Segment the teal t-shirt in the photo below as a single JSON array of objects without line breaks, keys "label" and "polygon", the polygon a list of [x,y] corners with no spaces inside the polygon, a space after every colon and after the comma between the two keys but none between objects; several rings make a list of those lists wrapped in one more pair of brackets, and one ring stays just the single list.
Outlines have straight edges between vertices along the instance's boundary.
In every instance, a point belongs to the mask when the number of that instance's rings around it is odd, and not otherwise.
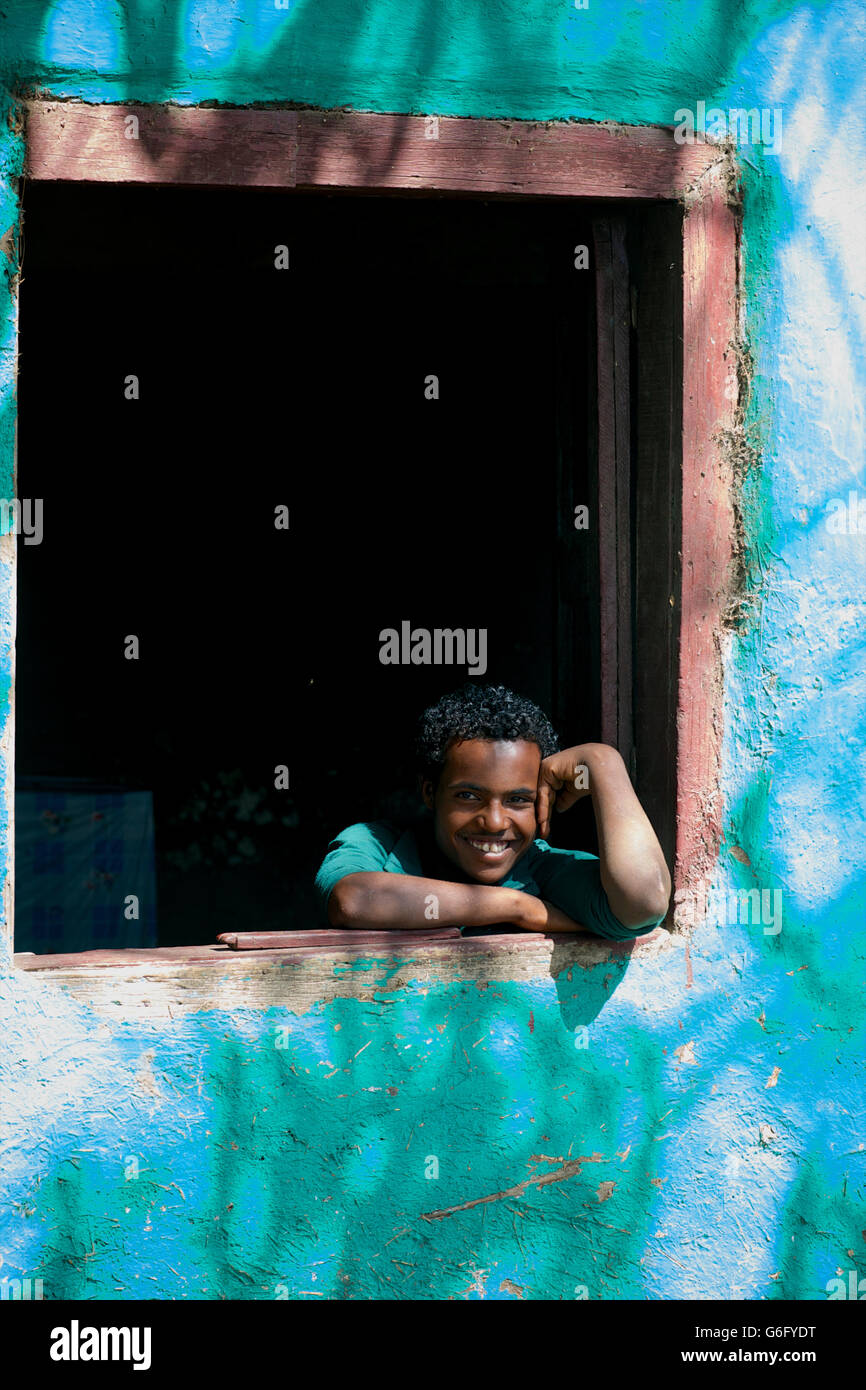
[{"label": "teal t-shirt", "polygon": [[[428,813],[406,828],[387,821],[364,822],[351,825],[331,841],[315,880],[325,923],[330,892],[339,880],[352,873],[382,871],[455,882],[474,882],[443,856],[434,840],[432,815]],[[547,900],[589,931],[608,939],[626,940],[652,932],[664,918],[637,930],[626,927],[613,915],[602,885],[598,857],[586,852],[552,847],[541,839],[535,841],[515,865],[512,874],[496,885],[513,888]],[[490,928],[463,929],[464,934],[488,933]]]}]

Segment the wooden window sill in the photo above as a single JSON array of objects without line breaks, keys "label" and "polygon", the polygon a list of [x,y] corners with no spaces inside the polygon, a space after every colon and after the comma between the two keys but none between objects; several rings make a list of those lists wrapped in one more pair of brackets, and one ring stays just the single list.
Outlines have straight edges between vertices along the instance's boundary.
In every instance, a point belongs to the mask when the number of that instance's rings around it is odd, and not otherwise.
[{"label": "wooden window sill", "polygon": [[282,949],[235,951],[219,943],[201,946],[85,952],[73,955],[15,954],[13,963],[35,981],[58,989],[102,1015],[120,1020],[171,1020],[190,1012],[282,1008],[299,1015],[341,996],[381,1004],[408,985],[425,993],[436,984],[473,982],[483,989],[489,983],[567,977],[575,968],[586,969],[608,962],[619,962],[624,969],[630,957],[654,955],[678,940],[661,928],[648,935],[619,943],[585,933],[514,933],[466,938],[406,932],[363,933],[350,931],[333,933],[326,945],[309,944],[314,933],[301,933],[307,942]]}]

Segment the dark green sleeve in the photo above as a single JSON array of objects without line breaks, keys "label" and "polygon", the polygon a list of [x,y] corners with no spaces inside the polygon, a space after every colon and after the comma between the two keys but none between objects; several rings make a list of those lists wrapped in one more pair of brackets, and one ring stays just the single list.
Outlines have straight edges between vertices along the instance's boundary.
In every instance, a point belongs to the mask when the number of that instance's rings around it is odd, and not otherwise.
[{"label": "dark green sleeve", "polygon": [[370,871],[382,871],[394,845],[399,837],[399,831],[385,822],[355,823],[343,831],[328,845],[327,852],[316,874],[315,887],[319,898],[321,912],[327,922],[327,907],[331,891],[339,880],[352,873]]},{"label": "dark green sleeve", "polygon": [[632,929],[621,923],[611,910],[600,877],[600,864],[598,858],[586,852],[553,848],[544,841],[535,841],[531,874],[540,889],[541,896],[593,933],[609,939],[626,940],[645,935],[656,929],[663,918],[642,928]]}]

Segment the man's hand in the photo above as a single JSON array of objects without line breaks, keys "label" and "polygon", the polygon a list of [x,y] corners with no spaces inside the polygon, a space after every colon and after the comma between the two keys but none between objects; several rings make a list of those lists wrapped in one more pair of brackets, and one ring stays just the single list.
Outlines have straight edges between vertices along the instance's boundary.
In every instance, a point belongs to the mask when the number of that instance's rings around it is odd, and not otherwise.
[{"label": "man's hand", "polygon": [[540,933],[553,932],[583,932],[589,929],[577,923],[550,902],[521,892],[520,897],[525,899],[525,903],[521,903],[513,923],[521,929]]},{"label": "man's hand", "polygon": [[584,752],[595,745],[580,745],[554,754],[543,760],[540,766],[536,815],[540,838],[546,838],[550,830],[551,812],[553,808],[560,812],[565,811],[583,797],[590,794],[587,765],[583,760]]}]

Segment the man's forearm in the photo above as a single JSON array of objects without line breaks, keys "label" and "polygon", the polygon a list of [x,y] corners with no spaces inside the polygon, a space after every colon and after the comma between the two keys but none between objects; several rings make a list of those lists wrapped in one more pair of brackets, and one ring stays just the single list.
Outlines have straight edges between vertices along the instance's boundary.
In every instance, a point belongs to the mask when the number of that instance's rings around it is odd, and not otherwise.
[{"label": "man's forearm", "polygon": [[534,900],[519,890],[490,885],[467,885],[394,873],[369,871],[347,875],[336,884],[329,897],[328,914],[331,925],[349,927],[361,926],[399,929],[428,928],[433,924],[444,926],[487,926],[506,923],[521,927],[531,919]]},{"label": "man's forearm", "polygon": [[590,790],[598,833],[601,882],[613,913],[624,925],[637,928],[661,917],[666,912],[671,890],[670,876],[655,832],[635,793],[622,757],[616,749],[602,744],[590,744],[581,749],[581,756],[588,769]]}]

